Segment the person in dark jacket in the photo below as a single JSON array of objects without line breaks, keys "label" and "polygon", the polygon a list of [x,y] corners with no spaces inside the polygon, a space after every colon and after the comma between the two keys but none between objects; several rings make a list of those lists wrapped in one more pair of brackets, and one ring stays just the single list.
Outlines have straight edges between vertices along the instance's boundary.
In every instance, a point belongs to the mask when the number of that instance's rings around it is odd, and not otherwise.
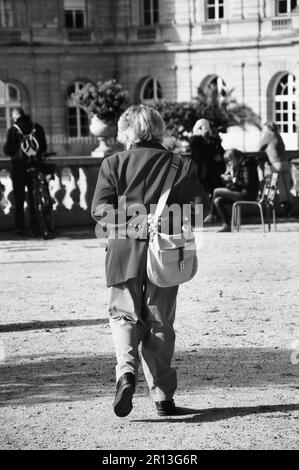
[{"label": "person in dark jacket", "polygon": [[[144,208],[143,214],[145,225],[151,218],[151,205],[157,204],[172,161],[172,153],[167,151],[161,144],[165,129],[165,124],[160,114],[152,108],[144,105],[130,106],[120,118],[118,124],[118,140],[126,145],[127,150],[115,154],[104,159],[101,165],[92,204],[91,212],[94,219],[103,226],[109,228],[108,248],[106,258],[106,273],[107,285],[111,287],[111,295],[109,307],[110,323],[116,354],[116,392],[113,406],[115,414],[120,417],[128,415],[132,408],[132,400],[136,385],[139,360],[138,348],[141,344],[141,357],[144,374],[159,415],[171,415],[177,412],[173,398],[177,385],[176,370],[171,366],[175,342],[174,324],[178,286],[162,288],[151,283],[147,276],[146,266],[148,243],[148,230],[137,232],[139,223],[127,221],[128,212],[134,216],[135,208]],[[179,157],[179,168],[167,202],[167,206],[189,204],[194,207],[194,203],[202,204],[204,216],[209,210],[209,200],[197,178],[197,170],[193,161],[187,157]],[[110,230],[115,218],[115,230]],[[139,219],[141,228],[143,219]]]},{"label": "person in dark jacket", "polygon": [[259,181],[256,160],[245,156],[244,153],[236,149],[230,149],[225,152],[225,159],[232,170],[232,175],[225,175],[226,187],[216,188],[213,193],[212,206],[211,212],[206,219],[205,224],[215,220],[215,216],[218,215],[222,221],[223,225],[219,232],[229,232],[231,227],[227,210],[227,206],[232,206],[235,201],[242,200],[256,200],[258,195],[259,187]]},{"label": "person in dark jacket", "polygon": [[4,149],[4,153],[11,158],[11,173],[15,203],[15,230],[17,234],[24,234],[25,226],[24,206],[25,196],[25,189],[27,186],[28,194],[28,200],[30,216],[30,224],[33,231],[35,230],[35,215],[33,209],[33,196],[32,187],[29,175],[26,171],[26,165],[27,161],[26,156],[22,150],[21,146],[23,139],[23,135],[28,135],[34,130],[34,134],[39,146],[37,154],[37,157],[47,151],[47,144],[45,134],[43,129],[38,123],[33,123],[29,115],[25,114],[24,109],[17,107],[12,109],[12,115],[13,125],[8,129]]},{"label": "person in dark jacket", "polygon": [[221,144],[221,141],[218,135],[213,135],[211,125],[207,119],[199,119],[193,127],[193,135],[190,141],[190,147],[191,157],[197,165],[198,171],[198,176],[199,180],[208,194],[212,197],[214,189],[224,185],[221,176],[225,171],[224,150]]}]

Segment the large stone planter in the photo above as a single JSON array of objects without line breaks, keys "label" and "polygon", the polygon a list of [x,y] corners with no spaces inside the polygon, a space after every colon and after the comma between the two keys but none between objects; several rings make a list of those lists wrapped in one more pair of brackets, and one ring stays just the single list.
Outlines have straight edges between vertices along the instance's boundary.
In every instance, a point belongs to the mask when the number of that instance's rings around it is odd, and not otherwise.
[{"label": "large stone planter", "polygon": [[106,123],[99,118],[94,114],[91,119],[90,127],[89,128],[91,133],[98,138],[99,146],[91,153],[91,157],[102,158],[108,155],[112,154],[117,147],[116,140],[117,128],[116,124],[112,122],[110,123]]}]

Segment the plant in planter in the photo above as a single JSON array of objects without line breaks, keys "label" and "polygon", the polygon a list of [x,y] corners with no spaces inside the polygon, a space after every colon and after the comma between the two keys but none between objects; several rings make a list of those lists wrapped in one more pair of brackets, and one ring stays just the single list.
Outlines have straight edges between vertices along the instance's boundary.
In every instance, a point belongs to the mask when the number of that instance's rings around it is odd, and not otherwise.
[{"label": "plant in planter", "polygon": [[90,125],[90,132],[98,138],[99,142],[99,146],[96,150],[92,152],[92,156],[99,157],[103,157],[113,152],[116,143],[116,139],[117,122],[120,116],[128,106],[128,92],[122,89],[122,87],[114,78],[105,82],[98,81],[96,84],[89,82],[83,85],[84,86],[73,95],[74,101],[91,116]]}]

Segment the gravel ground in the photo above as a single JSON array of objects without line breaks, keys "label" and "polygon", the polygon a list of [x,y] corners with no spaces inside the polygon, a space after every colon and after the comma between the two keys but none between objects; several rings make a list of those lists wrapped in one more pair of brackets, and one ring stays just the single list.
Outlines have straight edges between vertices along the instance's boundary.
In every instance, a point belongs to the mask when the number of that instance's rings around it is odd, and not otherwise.
[{"label": "gravel ground", "polygon": [[91,230],[64,232],[54,240],[18,240],[1,235],[0,249],[1,271],[0,370],[1,376],[0,403],[0,449],[149,449],[153,450],[218,449],[298,449],[298,364],[291,357],[299,338],[298,327],[299,223],[279,224],[277,233],[261,233],[256,226],[248,226],[236,234],[216,233],[214,226],[204,232],[203,245],[199,252],[200,268],[195,279],[180,287],[176,323],[177,341],[174,362],[178,372],[177,405],[186,408],[179,417],[161,418],[157,416],[141,370],[132,413],[124,419],[117,418],[112,411],[115,360],[107,313],[109,290],[105,286],[103,240],[94,238]]}]

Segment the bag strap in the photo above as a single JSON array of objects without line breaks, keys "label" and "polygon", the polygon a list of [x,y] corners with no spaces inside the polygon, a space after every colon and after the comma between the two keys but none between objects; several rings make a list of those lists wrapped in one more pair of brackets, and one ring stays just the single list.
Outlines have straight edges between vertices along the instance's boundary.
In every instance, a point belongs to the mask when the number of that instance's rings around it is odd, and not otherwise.
[{"label": "bag strap", "polygon": [[24,134],[19,126],[15,123],[13,125],[18,131],[23,137],[24,135]]},{"label": "bag strap", "polygon": [[[25,135],[22,131],[20,127],[15,123],[13,125],[18,131],[22,136],[26,136]],[[31,136],[31,134],[36,132],[35,124],[33,122],[32,128],[29,134],[25,134],[29,136],[30,134]]]},{"label": "bag strap", "polygon": [[177,155],[173,154],[170,169],[163,187],[157,206],[154,216],[156,218],[160,217],[162,214],[173,185],[179,166],[180,161],[180,157]]}]

